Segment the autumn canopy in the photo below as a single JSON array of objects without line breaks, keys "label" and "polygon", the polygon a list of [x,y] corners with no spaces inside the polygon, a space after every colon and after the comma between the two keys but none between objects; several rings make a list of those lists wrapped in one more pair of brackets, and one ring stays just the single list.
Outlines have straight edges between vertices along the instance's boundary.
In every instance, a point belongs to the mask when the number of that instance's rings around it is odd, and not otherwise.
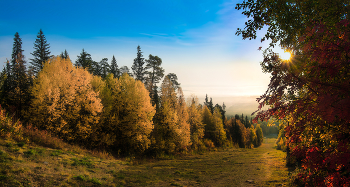
[{"label": "autumn canopy", "polygon": [[[301,165],[296,183],[312,186],[350,186],[350,126],[350,35],[349,2],[345,0],[323,1],[306,0],[286,1],[249,0],[237,5],[236,8],[249,18],[244,29],[238,29],[237,34],[249,39],[255,39],[257,31],[263,28],[267,28],[267,32],[261,41],[270,40],[270,47],[264,51],[264,58],[261,64],[264,72],[271,73],[271,79],[267,92],[258,99],[260,105],[257,117],[264,120],[274,117],[287,120],[286,133],[291,154]],[[288,62],[281,60],[277,54],[271,49],[278,44],[293,53],[293,58]],[[270,105],[270,109],[264,111],[260,109],[265,105]]]}]

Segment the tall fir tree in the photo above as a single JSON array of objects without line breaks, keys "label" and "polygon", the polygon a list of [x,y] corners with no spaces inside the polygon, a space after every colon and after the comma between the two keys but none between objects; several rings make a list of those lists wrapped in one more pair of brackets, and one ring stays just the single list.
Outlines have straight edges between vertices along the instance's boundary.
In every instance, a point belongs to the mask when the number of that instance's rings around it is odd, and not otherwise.
[{"label": "tall fir tree", "polygon": [[75,66],[80,67],[81,67],[88,70],[91,74],[93,71],[93,67],[92,69],[93,61],[90,54],[88,53],[83,49],[82,48],[82,52],[77,56],[78,58],[75,62]]},{"label": "tall fir tree", "polygon": [[131,66],[133,73],[134,77],[136,80],[140,80],[142,82],[146,81],[145,80],[145,70],[144,66],[145,62],[142,54],[140,46],[138,46],[137,49],[137,56],[134,60],[132,67]]},{"label": "tall fir tree", "polygon": [[12,79],[12,69],[11,62],[7,60],[6,65],[6,66],[3,71],[4,73],[3,77],[2,75],[3,81],[3,83],[1,87],[0,103],[3,108],[8,109],[9,101],[9,93],[11,89],[12,86],[13,88]]},{"label": "tall fir tree", "polygon": [[102,68],[100,63],[95,61],[92,61],[91,66],[90,74],[91,72],[93,75],[100,76],[101,78],[102,74]]},{"label": "tall fir tree", "polygon": [[120,70],[118,68],[117,62],[114,55],[113,56],[111,61],[110,72],[111,73],[114,75],[114,78],[119,78],[120,76]]},{"label": "tall fir tree", "polygon": [[154,89],[157,85],[156,84],[163,78],[164,74],[164,69],[161,67],[162,61],[158,56],[154,56],[150,54],[149,57],[150,58],[146,60],[146,68],[145,66],[147,76],[146,81],[146,87],[150,93],[150,96],[153,104],[157,104],[155,102],[155,96]]},{"label": "tall fir tree", "polygon": [[11,64],[8,62],[6,66],[6,78],[4,81],[2,88],[2,92],[1,99],[5,109],[9,110],[10,112],[15,114],[17,118],[22,118],[22,110],[28,105],[29,99],[29,92],[30,80],[27,74],[26,69],[26,62],[24,59],[22,47],[22,40],[17,31],[14,38],[12,55]]},{"label": "tall fir tree", "polygon": [[40,71],[43,67],[44,62],[48,60],[51,57],[50,54],[51,53],[49,49],[50,49],[49,42],[48,44],[45,36],[40,28],[40,30],[34,44],[34,52],[30,54],[32,54],[34,58],[30,61],[32,71],[36,74]]},{"label": "tall fir tree", "polygon": [[214,110],[213,101],[212,103],[212,99],[211,97],[209,102],[208,99],[208,97],[206,93],[205,103],[203,104],[206,105],[208,109],[209,109],[212,114],[213,114]]},{"label": "tall fir tree", "polygon": [[102,78],[106,78],[107,76],[110,72],[110,66],[108,62],[108,58],[104,58],[100,61],[101,75]]},{"label": "tall fir tree", "polygon": [[244,123],[246,128],[250,128],[251,124],[249,122],[247,115],[246,115],[245,119],[245,123]]}]

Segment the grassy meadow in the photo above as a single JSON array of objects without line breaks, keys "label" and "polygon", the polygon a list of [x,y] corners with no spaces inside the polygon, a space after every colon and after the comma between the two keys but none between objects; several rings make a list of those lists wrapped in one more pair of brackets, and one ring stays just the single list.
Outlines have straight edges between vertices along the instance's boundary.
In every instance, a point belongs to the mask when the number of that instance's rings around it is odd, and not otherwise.
[{"label": "grassy meadow", "polygon": [[149,159],[140,160],[130,157],[122,159],[115,159],[102,154],[98,155],[81,149],[73,148],[62,150],[23,144],[4,140],[0,140],[0,186],[285,186],[288,182],[288,168],[285,167],[285,153],[274,148],[276,137],[265,138],[264,143],[258,148],[249,149],[235,148],[218,149],[214,151],[199,154],[174,157],[168,157],[161,160]]}]

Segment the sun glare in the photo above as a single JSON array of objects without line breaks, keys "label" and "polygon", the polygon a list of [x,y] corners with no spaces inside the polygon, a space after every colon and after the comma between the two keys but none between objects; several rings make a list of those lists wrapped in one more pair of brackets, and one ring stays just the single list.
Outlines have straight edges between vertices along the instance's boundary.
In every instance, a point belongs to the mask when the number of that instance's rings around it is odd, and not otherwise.
[{"label": "sun glare", "polygon": [[285,53],[280,54],[280,58],[283,60],[290,60],[291,56],[291,53],[287,51],[283,52]]}]

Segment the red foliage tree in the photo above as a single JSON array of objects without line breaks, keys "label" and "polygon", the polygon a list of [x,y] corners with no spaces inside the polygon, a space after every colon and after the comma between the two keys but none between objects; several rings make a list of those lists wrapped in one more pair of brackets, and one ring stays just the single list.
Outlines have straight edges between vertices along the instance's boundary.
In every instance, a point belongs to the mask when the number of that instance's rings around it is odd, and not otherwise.
[{"label": "red foliage tree", "polygon": [[[243,38],[256,38],[255,31],[268,24],[267,33],[263,39],[272,39],[271,47],[280,42],[281,47],[291,50],[294,56],[288,61],[283,61],[270,49],[264,50],[264,59],[261,64],[264,72],[271,73],[271,81],[265,94],[258,98],[259,106],[256,119],[266,120],[272,117],[287,118],[289,123],[286,129],[287,142],[292,154],[302,164],[298,176],[300,182],[307,186],[350,186],[350,51],[349,2],[340,0],[332,1],[330,5],[309,0],[300,0],[287,3],[278,1],[274,2],[261,0],[247,1],[237,5],[238,9],[245,9],[244,14],[253,19],[247,22],[245,30],[238,30],[237,34],[242,34]],[[270,109],[262,110],[263,105],[269,105]],[[292,18],[299,21],[294,22]]]}]

